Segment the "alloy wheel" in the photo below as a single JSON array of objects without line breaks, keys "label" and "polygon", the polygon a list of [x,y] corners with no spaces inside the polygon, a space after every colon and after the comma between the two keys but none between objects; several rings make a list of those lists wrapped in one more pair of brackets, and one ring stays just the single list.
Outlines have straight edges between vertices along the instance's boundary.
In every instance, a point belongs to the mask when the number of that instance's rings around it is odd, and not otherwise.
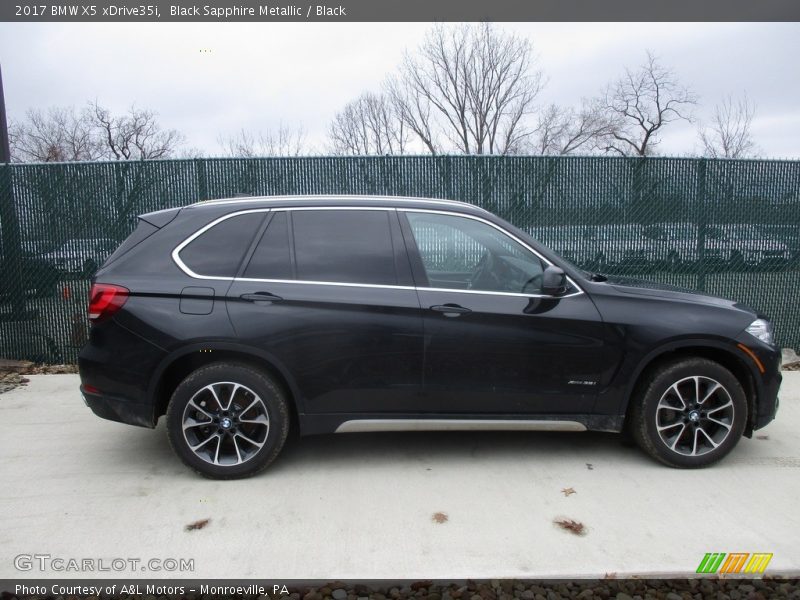
[{"label": "alloy wheel", "polygon": [[233,382],[217,382],[205,386],[193,395],[184,408],[182,419],[182,426],[184,438],[190,450],[197,456],[206,462],[219,466],[235,466],[246,462],[258,454],[268,439],[270,422],[268,410],[263,400],[249,388],[241,384]]},{"label": "alloy wheel", "polygon": [[726,440],[731,432],[735,415],[734,404],[730,393],[721,383],[709,377],[701,376],[692,376],[681,379],[670,386],[662,395],[657,406],[655,418],[659,438],[672,451],[685,456],[700,456],[716,449]]}]

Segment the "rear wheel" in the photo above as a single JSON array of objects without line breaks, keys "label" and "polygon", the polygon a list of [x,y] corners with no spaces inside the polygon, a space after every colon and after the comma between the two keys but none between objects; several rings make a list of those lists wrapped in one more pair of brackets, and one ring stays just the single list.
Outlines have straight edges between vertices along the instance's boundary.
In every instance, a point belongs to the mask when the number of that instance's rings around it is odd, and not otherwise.
[{"label": "rear wheel", "polygon": [[721,365],[708,359],[692,358],[669,363],[656,370],[647,383],[631,414],[630,429],[638,445],[652,457],[671,467],[690,468],[704,467],[718,461],[730,452],[742,436],[747,419],[747,404],[744,391],[735,376]]},{"label": "rear wheel", "polygon": [[231,479],[251,476],[262,470],[275,459],[285,443],[289,428],[289,417],[287,400],[280,386],[266,373],[244,364],[224,362],[205,366],[192,373],[178,385],[171,399],[167,413],[167,424],[169,439],[173,449],[185,464],[204,476],[220,479]]}]

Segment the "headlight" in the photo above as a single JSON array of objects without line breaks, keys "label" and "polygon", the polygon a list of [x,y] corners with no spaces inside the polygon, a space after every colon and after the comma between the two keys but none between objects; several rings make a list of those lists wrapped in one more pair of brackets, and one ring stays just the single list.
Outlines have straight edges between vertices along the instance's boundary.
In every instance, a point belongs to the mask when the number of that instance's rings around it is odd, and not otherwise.
[{"label": "headlight", "polygon": [[771,345],[774,343],[773,336],[773,331],[772,324],[768,321],[764,319],[755,319],[746,329],[747,332],[764,343]]}]

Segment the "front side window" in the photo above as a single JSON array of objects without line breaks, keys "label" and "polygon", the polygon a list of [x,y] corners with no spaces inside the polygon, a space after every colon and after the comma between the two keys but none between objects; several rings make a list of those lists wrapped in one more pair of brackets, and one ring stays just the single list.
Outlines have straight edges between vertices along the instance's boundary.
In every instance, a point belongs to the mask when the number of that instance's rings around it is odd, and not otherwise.
[{"label": "front side window", "polygon": [[539,257],[495,227],[471,218],[433,213],[406,212],[427,275],[430,287],[452,289],[533,294],[541,293],[544,265]]},{"label": "front side window", "polygon": [[247,249],[264,218],[265,212],[250,212],[224,219],[201,234],[184,247],[179,253],[179,257],[190,270],[201,276],[230,278],[234,277]]},{"label": "front side window", "polygon": [[382,210],[293,210],[292,217],[297,280],[382,285],[397,285],[390,220],[395,214]]}]

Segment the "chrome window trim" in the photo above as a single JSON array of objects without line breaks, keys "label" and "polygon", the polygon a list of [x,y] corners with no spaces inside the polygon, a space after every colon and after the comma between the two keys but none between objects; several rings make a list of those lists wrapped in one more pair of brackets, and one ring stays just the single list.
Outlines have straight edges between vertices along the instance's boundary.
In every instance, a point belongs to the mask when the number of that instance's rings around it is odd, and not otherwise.
[{"label": "chrome window trim", "polygon": [[410,286],[383,284],[366,284],[343,282],[331,282],[308,280],[263,279],[253,278],[237,277],[234,281],[249,282],[259,282],[285,284],[316,285],[351,287],[386,289],[415,290],[418,288]]},{"label": "chrome window trim", "polygon": [[176,246],[172,252],[172,259],[183,272],[192,278],[206,280],[255,282],[310,285],[319,285],[384,289],[393,289],[461,293],[497,296],[536,298],[553,298],[562,299],[576,296],[586,292],[567,274],[567,280],[577,291],[561,296],[507,292],[414,286],[319,281],[251,278],[200,275],[191,270],[181,259],[179,254],[188,244],[213,227],[229,218],[249,213],[318,210],[362,210],[414,212],[441,214],[472,219],[490,225],[516,242],[532,253],[549,266],[554,264],[521,239],[494,223],[478,216],[443,210],[410,208],[385,207],[331,206],[302,207],[252,208],[234,212],[220,217],[202,227]]}]

